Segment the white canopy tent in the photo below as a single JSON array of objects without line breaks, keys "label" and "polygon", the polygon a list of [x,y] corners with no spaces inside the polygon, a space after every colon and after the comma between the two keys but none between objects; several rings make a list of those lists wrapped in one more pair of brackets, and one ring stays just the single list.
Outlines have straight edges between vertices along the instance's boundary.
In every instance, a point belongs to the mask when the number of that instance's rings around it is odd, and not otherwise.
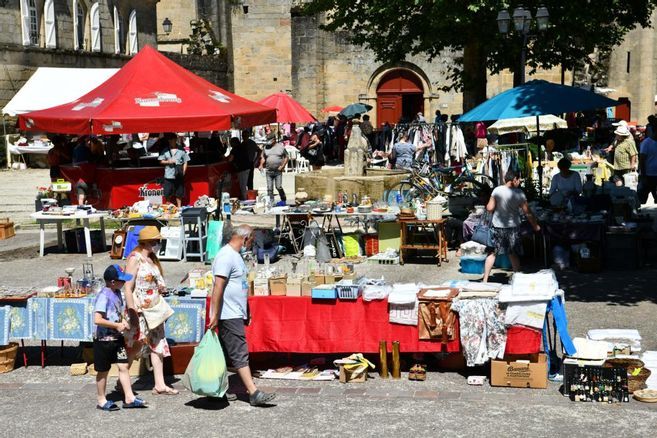
[{"label": "white canopy tent", "polygon": [[94,89],[115,74],[120,69],[112,68],[67,68],[39,67],[30,78],[2,110],[2,114],[12,116],[38,110],[49,108],[74,101]]},{"label": "white canopy tent", "polygon": [[27,112],[49,108],[74,101],[94,89],[115,74],[120,69],[116,68],[69,68],[39,67],[2,110],[3,120],[3,130],[7,146],[7,168],[12,167],[12,154],[20,156],[26,153],[33,153],[40,154],[47,153],[50,147],[31,145],[22,147],[12,144],[5,131],[4,120],[5,115],[14,117]]}]

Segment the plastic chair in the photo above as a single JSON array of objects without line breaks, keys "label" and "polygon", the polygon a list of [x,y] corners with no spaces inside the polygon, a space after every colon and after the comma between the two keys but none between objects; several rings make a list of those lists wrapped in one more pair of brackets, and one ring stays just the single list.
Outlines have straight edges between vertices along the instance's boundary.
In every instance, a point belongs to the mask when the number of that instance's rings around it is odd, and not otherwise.
[{"label": "plastic chair", "polygon": [[296,161],[297,165],[296,168],[296,172],[299,173],[308,172],[310,171],[309,166],[309,160],[303,157],[299,157]]},{"label": "plastic chair", "polygon": [[285,146],[285,149],[288,155],[289,160],[285,170],[286,173],[291,172],[296,172],[297,168],[297,161],[299,157],[299,150],[293,146]]}]

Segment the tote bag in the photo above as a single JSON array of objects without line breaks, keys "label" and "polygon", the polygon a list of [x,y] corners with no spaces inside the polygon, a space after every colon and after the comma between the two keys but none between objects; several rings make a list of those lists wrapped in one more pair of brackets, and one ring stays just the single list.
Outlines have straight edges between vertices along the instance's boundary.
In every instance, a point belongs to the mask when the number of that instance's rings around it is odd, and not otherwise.
[{"label": "tote bag", "polygon": [[493,230],[491,224],[492,219],[489,214],[484,214],[481,219],[479,223],[474,227],[474,231],[471,240],[475,242],[486,246],[490,248],[494,247],[493,234]]}]

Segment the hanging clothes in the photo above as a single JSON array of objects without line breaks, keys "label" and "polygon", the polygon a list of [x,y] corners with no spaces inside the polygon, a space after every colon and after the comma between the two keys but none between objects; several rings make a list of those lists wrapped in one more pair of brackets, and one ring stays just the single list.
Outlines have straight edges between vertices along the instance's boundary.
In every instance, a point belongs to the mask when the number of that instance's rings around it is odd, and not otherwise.
[{"label": "hanging clothes", "polygon": [[452,304],[451,309],[459,314],[460,336],[466,362],[468,367],[483,365],[490,359],[503,358],[506,349],[507,331],[504,323],[505,317],[504,311],[500,310],[497,298],[482,298],[478,299],[456,299]]}]

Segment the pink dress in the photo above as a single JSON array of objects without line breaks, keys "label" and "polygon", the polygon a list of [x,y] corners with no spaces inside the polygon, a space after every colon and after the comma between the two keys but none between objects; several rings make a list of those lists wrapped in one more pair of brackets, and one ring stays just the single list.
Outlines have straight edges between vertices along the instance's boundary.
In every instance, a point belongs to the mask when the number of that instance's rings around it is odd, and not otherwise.
[{"label": "pink dress", "polygon": [[126,343],[128,347],[132,347],[135,342],[140,342],[145,344],[141,354],[146,354],[149,350],[155,353],[160,354],[166,357],[170,356],[169,346],[165,336],[165,330],[164,323],[153,329],[149,329],[143,316],[139,310],[159,295],[159,288],[165,286],[164,280],[158,267],[149,259],[144,257],[138,253],[132,253],[128,258],[136,257],[138,262],[138,269],[135,278],[135,284],[133,290],[135,305],[139,314],[139,328],[133,327],[126,333]]}]

